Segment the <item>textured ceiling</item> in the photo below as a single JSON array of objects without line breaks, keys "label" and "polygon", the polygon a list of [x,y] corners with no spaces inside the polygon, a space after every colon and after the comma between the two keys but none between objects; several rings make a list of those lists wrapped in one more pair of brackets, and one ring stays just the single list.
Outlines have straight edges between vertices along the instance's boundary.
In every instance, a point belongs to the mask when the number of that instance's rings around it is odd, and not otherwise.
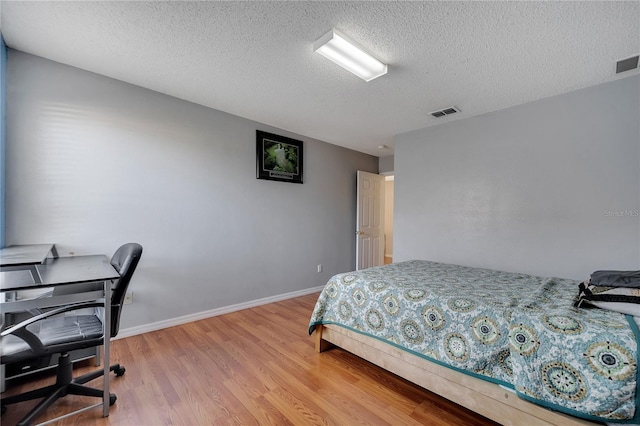
[{"label": "textured ceiling", "polygon": [[[18,2],[1,0],[0,29],[9,47],[321,140],[379,156],[393,154],[393,135],[437,124],[484,113],[632,75],[638,70],[615,75],[615,61],[640,53],[640,2],[215,2],[104,2]],[[368,84],[312,51],[313,42],[333,27],[346,34],[389,65],[389,73]],[[434,120],[428,112],[454,105],[463,111],[453,116]],[[392,149],[380,150],[376,146],[385,144]]]}]

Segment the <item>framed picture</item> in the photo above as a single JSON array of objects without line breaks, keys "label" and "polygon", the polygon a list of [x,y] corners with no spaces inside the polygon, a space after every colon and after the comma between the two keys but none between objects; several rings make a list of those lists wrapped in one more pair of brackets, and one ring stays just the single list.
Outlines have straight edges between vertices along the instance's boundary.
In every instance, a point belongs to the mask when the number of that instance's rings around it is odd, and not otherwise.
[{"label": "framed picture", "polygon": [[302,179],[303,175],[303,142],[301,141],[257,130],[257,157],[256,161],[257,165],[257,178],[278,181],[296,183],[303,183]]}]

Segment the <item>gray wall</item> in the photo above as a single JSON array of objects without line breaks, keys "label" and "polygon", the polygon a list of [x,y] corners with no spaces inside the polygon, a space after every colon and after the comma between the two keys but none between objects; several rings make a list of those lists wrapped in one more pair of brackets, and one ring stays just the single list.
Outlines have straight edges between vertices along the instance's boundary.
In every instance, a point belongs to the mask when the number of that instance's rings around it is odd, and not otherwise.
[{"label": "gray wall", "polygon": [[380,157],[378,162],[379,166],[379,173],[382,174],[392,174],[394,170],[394,158],[393,154],[388,156]]},{"label": "gray wall", "polygon": [[[123,328],[138,326],[263,298],[324,285],[331,275],[352,269],[355,259],[355,231],[356,170],[377,172],[377,158],[318,141],[10,49],[8,65],[6,244],[56,242],[61,255],[101,253],[110,254],[122,243],[135,240],[144,246],[143,258],[132,283],[134,302],[123,314]],[[300,139],[305,142],[304,185],[258,180],[255,176],[255,133],[258,129]],[[317,273],[317,264],[323,264],[323,273]]]},{"label": "gray wall", "polygon": [[636,76],[488,114],[407,133],[396,137],[395,169],[394,261],[416,258],[544,275],[583,279],[596,269],[640,269],[640,86],[640,76]]}]

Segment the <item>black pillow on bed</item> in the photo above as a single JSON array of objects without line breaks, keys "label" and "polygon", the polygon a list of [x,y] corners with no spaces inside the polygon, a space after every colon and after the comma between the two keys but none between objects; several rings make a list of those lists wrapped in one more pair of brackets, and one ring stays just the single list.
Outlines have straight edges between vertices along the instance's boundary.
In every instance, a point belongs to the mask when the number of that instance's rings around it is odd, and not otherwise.
[{"label": "black pillow on bed", "polygon": [[596,286],[611,287],[621,287],[640,288],[640,271],[626,271],[604,270],[600,270],[592,273],[590,279],[591,284]]}]

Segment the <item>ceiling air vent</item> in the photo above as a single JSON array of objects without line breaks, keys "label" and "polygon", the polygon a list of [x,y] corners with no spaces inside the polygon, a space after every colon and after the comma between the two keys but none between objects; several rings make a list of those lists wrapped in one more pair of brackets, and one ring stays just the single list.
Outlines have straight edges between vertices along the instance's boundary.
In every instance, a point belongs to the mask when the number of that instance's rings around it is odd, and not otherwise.
[{"label": "ceiling air vent", "polygon": [[440,110],[434,111],[430,113],[429,114],[436,118],[442,117],[448,115],[455,114],[453,113],[461,112],[459,111],[461,110],[454,106],[446,108]]},{"label": "ceiling air vent", "polygon": [[639,55],[635,56],[617,61],[616,66],[616,73],[620,73],[635,69],[639,66],[638,65]]}]

